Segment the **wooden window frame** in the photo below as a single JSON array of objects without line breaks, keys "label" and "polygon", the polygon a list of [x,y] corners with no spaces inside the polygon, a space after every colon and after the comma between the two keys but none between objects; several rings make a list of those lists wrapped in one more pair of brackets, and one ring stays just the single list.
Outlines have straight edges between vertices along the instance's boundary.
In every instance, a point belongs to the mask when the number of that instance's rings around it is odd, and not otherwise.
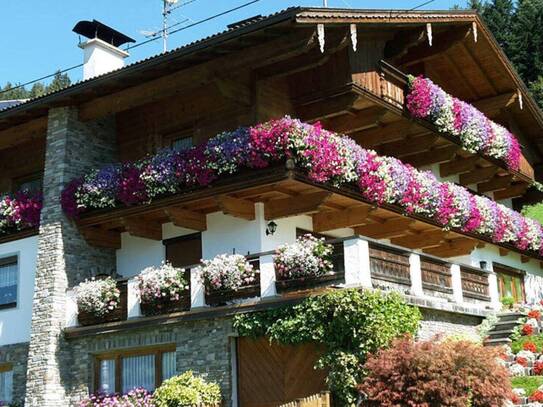
[{"label": "wooden window frame", "polygon": [[43,177],[44,173],[42,171],[38,172],[19,177],[13,178],[12,183],[12,192],[15,193],[20,191],[21,187],[24,183],[26,183],[37,180],[40,180],[40,191],[43,191]]},{"label": "wooden window frame", "polygon": [[184,129],[166,134],[162,135],[161,143],[163,148],[172,148],[175,141],[182,139],[191,138],[192,140],[192,146],[194,146],[194,130],[191,128],[184,128]]},{"label": "wooden window frame", "polygon": [[16,298],[14,302],[4,304],[0,304],[0,311],[2,310],[9,309],[17,307],[18,300],[19,294],[19,286],[20,282],[19,257],[16,255],[0,258],[0,267],[8,265],[15,264],[17,268]]},{"label": "wooden window frame", "polygon": [[[526,301],[525,278],[526,272],[522,270],[498,263],[493,262],[493,270],[497,275],[499,274],[508,275],[512,277],[520,278],[521,286],[520,301],[524,302]],[[504,291],[503,283],[498,275],[499,294],[503,293]],[[514,285],[511,287],[512,291],[516,289]],[[512,294],[515,296],[515,293]]]},{"label": "wooden window frame", "polygon": [[138,356],[142,356],[155,355],[155,389],[159,387],[162,382],[163,354],[177,351],[176,350],[176,344],[169,344],[165,345],[147,346],[146,347],[127,349],[101,353],[94,356],[94,387],[95,391],[100,391],[100,374],[101,362],[104,360],[115,360],[115,392],[122,392],[122,362],[123,358]]}]

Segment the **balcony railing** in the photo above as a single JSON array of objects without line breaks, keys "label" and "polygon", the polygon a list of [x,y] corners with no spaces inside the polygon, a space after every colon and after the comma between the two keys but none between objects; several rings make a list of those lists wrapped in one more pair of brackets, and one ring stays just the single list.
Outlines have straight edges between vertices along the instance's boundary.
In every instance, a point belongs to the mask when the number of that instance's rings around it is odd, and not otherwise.
[{"label": "balcony railing", "polygon": [[[190,277],[190,287],[184,312],[210,307],[221,307],[230,302],[254,302],[289,295],[294,291],[300,293],[324,287],[358,287],[371,289],[394,290],[407,295],[440,302],[486,309],[499,309],[501,305],[499,300],[496,275],[492,272],[466,265],[450,263],[433,256],[424,255],[395,246],[358,236],[328,241],[335,246],[334,262],[334,274],[318,277],[284,281],[279,280],[276,275],[273,262],[274,251],[252,254],[247,257],[258,272],[257,284],[240,293],[211,298],[206,292],[199,273],[198,264],[187,268],[187,273]],[[137,292],[137,282],[135,278],[119,280],[119,286],[126,289],[121,289],[122,319],[131,320],[143,317]],[[78,325],[77,307],[74,294],[72,290],[68,293],[67,326],[74,327]]]}]

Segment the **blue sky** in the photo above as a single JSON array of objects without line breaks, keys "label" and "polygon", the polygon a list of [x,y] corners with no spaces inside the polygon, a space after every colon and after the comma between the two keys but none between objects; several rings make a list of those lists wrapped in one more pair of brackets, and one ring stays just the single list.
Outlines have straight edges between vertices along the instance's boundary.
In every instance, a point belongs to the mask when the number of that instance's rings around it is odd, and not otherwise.
[{"label": "blue sky", "polygon": [[[0,0],[0,7],[0,86],[8,81],[15,83],[26,82],[82,62],[82,51],[77,47],[78,37],[71,30],[77,21],[94,18],[110,25],[140,42],[146,40],[140,31],[152,31],[160,29],[162,0]],[[258,14],[266,15],[294,5],[309,6],[322,5],[322,0],[260,0],[259,2],[235,12],[170,36],[169,48],[179,46],[224,29],[227,24]],[[196,0],[174,12],[171,20],[172,24],[186,19],[197,21],[248,2],[250,0]],[[421,4],[425,0],[381,0],[377,2],[369,2],[365,0],[327,0],[330,7],[374,8],[388,9],[392,8],[409,9]],[[161,52],[162,46],[160,41],[156,41],[132,50],[129,63]],[[459,1],[463,6],[463,0],[435,0],[425,9],[447,9]],[[81,76],[81,68],[70,72],[71,79],[78,80]]]}]

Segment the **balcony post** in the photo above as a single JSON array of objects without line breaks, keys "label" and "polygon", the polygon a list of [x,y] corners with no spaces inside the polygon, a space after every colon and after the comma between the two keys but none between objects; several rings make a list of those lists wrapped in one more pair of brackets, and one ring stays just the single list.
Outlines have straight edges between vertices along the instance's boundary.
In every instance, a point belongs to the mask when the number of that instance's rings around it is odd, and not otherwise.
[{"label": "balcony post", "polygon": [[353,239],[345,240],[343,243],[344,252],[345,284],[347,286],[361,286],[367,288],[372,288],[369,251],[369,245],[367,241],[360,238],[355,238]]},{"label": "balcony post", "polygon": [[74,327],[78,325],[78,318],[77,320],[78,310],[75,291],[73,290],[68,290],[66,294],[66,327]]},{"label": "balcony post", "polygon": [[451,275],[453,294],[454,301],[457,303],[463,303],[463,291],[461,275],[461,270],[460,266],[456,264],[452,264],[450,268],[451,270]]},{"label": "balcony post", "polygon": [[140,301],[138,297],[138,281],[134,278],[128,280],[127,285],[127,319],[136,318],[141,317]]},{"label": "balcony post", "polygon": [[190,269],[190,297],[191,309],[205,307],[205,288],[201,277],[201,273],[199,268]]},{"label": "balcony post", "polygon": [[496,273],[490,271],[488,275],[489,290],[489,294],[491,301],[491,307],[495,310],[499,311],[502,306],[500,299],[499,291],[498,286],[498,281]]},{"label": "balcony post", "polygon": [[422,275],[420,257],[418,254],[412,253],[409,258],[410,268],[411,292],[412,295],[421,297],[424,296],[422,281]]},{"label": "balcony post", "polygon": [[277,296],[276,287],[276,279],[275,270],[273,262],[273,255],[268,255],[260,257],[260,294],[261,298],[272,297]]}]

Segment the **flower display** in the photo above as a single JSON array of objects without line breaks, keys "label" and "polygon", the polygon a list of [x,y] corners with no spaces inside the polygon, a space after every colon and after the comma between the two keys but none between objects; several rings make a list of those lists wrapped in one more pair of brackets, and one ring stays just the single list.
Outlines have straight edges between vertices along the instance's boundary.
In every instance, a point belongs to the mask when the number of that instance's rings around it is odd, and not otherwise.
[{"label": "flower display", "polygon": [[516,359],[516,363],[524,367],[527,367],[528,365],[528,360],[526,358],[519,356]]},{"label": "flower display", "polygon": [[83,312],[91,314],[97,317],[101,317],[115,310],[120,304],[120,292],[116,285],[116,282],[113,278],[109,277],[102,280],[86,280],[75,287],[76,300],[79,312]]},{"label": "flower display", "polygon": [[537,352],[537,348],[535,344],[532,342],[526,342],[523,346],[523,350],[529,351],[533,353],[535,353]]},{"label": "flower display", "polygon": [[514,377],[519,376],[523,376],[525,373],[525,367],[519,364],[515,363],[513,363],[513,364],[509,366],[509,371],[510,375]]},{"label": "flower display", "polygon": [[541,319],[541,313],[540,311],[536,309],[533,309],[528,312],[527,317],[531,319],[536,319],[534,320],[540,321]]},{"label": "flower display", "polygon": [[170,263],[166,263],[158,267],[153,266],[145,268],[137,277],[138,285],[138,294],[142,303],[159,305],[164,302],[174,302],[179,301],[184,292],[190,287],[184,276],[184,269],[175,268]]},{"label": "flower display", "polygon": [[543,390],[539,390],[538,388],[529,398],[529,401],[532,402],[543,402]]},{"label": "flower display", "polygon": [[[311,180],[336,186],[356,186],[364,199],[378,205],[384,204],[397,206],[406,213],[423,216],[444,228],[481,235],[497,244],[510,244],[523,251],[543,252],[543,229],[541,224],[485,197],[471,194],[466,188],[447,182],[439,182],[431,172],[418,170],[392,157],[380,156],[373,151],[362,149],[353,139],[327,131],[319,125],[310,125],[288,117],[250,127],[222,133],[203,144],[184,151],[164,150],[154,156],[146,157],[138,162],[106,167],[104,170],[94,171],[69,183],[62,193],[61,201],[65,212],[74,218],[90,210],[148,203],[163,196],[209,185],[219,177],[231,175],[245,168],[262,168],[290,159],[294,161],[296,168],[306,173]],[[425,103],[411,101],[412,105],[419,103],[418,109],[436,110],[431,105],[428,109]],[[454,120],[443,116],[441,121],[454,124]]]},{"label": "flower display", "polygon": [[533,326],[527,323],[523,325],[521,331],[522,335],[527,336],[529,336],[533,334],[534,330]]},{"label": "flower display", "polygon": [[471,105],[451,96],[429,79],[421,77],[416,77],[409,76],[409,92],[406,98],[407,110],[416,118],[429,120],[437,127],[440,132],[451,134],[459,138],[464,149],[473,153],[482,153],[488,156],[504,161],[511,170],[519,170],[521,152],[518,140],[504,127],[490,120],[481,112]]},{"label": "flower display", "polygon": [[42,207],[42,200],[40,195],[34,195],[24,190],[13,195],[8,195],[0,199],[0,235],[19,231],[30,228],[34,228],[40,225],[40,215]]},{"label": "flower display", "polygon": [[152,395],[146,389],[140,388],[136,388],[125,394],[100,394],[92,395],[79,403],[79,407],[153,407],[155,406]]},{"label": "flower display", "polygon": [[533,370],[535,375],[541,375],[543,372],[543,361],[542,361],[539,360],[534,363]]},{"label": "flower display", "polygon": [[279,279],[291,279],[303,277],[318,277],[329,273],[333,271],[333,265],[330,259],[333,249],[332,245],[325,244],[323,238],[317,238],[307,233],[306,235],[299,237],[295,243],[283,245],[277,248],[274,258],[274,265]]},{"label": "flower display", "polygon": [[244,256],[237,254],[231,255],[225,254],[221,254],[210,260],[203,260],[199,270],[201,277],[206,288],[211,291],[230,290],[236,290],[244,286],[250,285],[256,283],[256,275],[252,265],[247,262]]}]

